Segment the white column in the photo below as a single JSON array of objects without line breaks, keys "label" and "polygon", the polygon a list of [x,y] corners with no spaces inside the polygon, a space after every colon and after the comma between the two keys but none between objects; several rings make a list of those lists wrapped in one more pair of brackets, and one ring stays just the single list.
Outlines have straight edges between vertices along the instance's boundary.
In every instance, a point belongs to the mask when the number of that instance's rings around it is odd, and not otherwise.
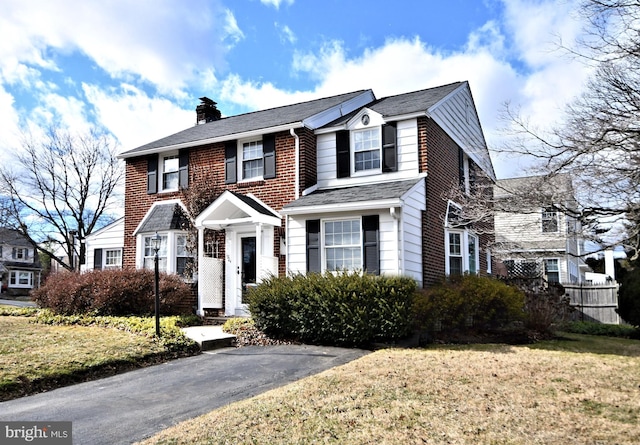
[{"label": "white column", "polygon": [[257,223],[256,226],[256,283],[260,283],[262,280],[262,258],[263,254],[262,241],[262,223]]}]

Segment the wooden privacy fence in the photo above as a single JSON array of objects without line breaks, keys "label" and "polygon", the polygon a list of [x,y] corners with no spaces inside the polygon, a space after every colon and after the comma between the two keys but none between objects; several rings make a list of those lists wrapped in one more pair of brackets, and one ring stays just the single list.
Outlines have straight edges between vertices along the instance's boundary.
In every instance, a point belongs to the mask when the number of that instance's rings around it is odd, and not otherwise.
[{"label": "wooden privacy fence", "polygon": [[570,305],[576,309],[571,318],[575,321],[589,321],[610,324],[620,324],[620,318],[616,310],[618,307],[618,292],[619,286],[616,281],[604,284],[562,284],[565,290],[566,295],[570,298]]}]

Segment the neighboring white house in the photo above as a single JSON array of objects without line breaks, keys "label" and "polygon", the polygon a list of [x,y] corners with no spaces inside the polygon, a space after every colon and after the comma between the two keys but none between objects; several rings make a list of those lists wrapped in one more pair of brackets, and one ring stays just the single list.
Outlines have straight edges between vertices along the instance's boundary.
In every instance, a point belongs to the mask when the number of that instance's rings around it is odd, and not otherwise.
[{"label": "neighboring white house", "polygon": [[120,218],[112,223],[94,232],[86,237],[86,264],[81,265],[81,271],[109,269],[114,268],[118,269],[122,268],[124,237],[124,218]]},{"label": "neighboring white house", "polygon": [[[576,209],[576,203],[573,198],[573,188],[569,175],[561,175],[552,179],[550,184],[538,176],[523,177],[498,180],[494,189],[494,197],[498,203],[497,207],[508,211],[497,211],[495,215],[495,251],[508,270],[534,270],[541,271],[549,283],[581,283],[585,281],[585,272],[590,270],[583,259],[584,251],[584,239],[580,236],[581,228],[579,220],[563,211],[563,209]],[[537,196],[545,196],[550,199],[546,206],[526,204],[526,195],[535,195],[531,202],[536,202]],[[510,203],[514,196],[518,197]]]},{"label": "neighboring white house", "polygon": [[0,266],[1,286],[2,292],[11,295],[26,295],[31,290],[39,286],[41,274],[41,267],[39,258],[35,246],[28,240],[14,229],[0,228]]}]

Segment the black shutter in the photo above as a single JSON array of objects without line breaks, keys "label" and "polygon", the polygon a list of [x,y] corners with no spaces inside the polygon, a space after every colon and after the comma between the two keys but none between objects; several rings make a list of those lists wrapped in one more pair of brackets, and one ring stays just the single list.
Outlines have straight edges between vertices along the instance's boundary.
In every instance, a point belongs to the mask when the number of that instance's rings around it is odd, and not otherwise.
[{"label": "black shutter", "polygon": [[342,178],[350,176],[350,135],[348,130],[341,130],[336,133],[336,155],[337,177]]},{"label": "black shutter", "polygon": [[94,270],[101,270],[102,268],[102,255],[103,249],[95,249],[94,252]]},{"label": "black shutter", "polygon": [[266,179],[271,179],[276,177],[276,167],[275,144],[275,135],[273,134],[263,136],[263,161],[264,165],[263,178]]},{"label": "black shutter", "polygon": [[147,194],[153,194],[157,193],[158,181],[158,155],[152,155],[147,158]]},{"label": "black shutter", "polygon": [[189,158],[189,149],[183,149],[179,151],[179,188],[187,188],[189,179],[188,178],[188,174],[189,172],[188,168]]},{"label": "black shutter", "polygon": [[386,124],[382,126],[383,139],[382,152],[382,172],[392,172],[397,171],[397,145],[396,141],[397,137],[395,124]]},{"label": "black shutter", "polygon": [[307,272],[321,272],[321,261],[320,238],[320,220],[306,220],[306,252]]},{"label": "black shutter", "polygon": [[363,234],[363,252],[364,256],[363,261],[364,270],[368,273],[375,275],[380,275],[379,246],[379,215],[362,216]]},{"label": "black shutter", "polygon": [[225,183],[228,184],[237,183],[237,144],[235,140],[225,143]]}]

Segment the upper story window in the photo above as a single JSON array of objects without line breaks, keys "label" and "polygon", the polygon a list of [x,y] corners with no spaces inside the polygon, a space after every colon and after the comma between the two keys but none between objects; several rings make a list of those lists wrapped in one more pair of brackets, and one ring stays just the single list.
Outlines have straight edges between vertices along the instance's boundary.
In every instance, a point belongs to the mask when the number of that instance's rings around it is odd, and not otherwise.
[{"label": "upper story window", "polygon": [[353,132],[354,146],[354,168],[355,172],[370,170],[380,171],[381,159],[380,130],[379,126],[371,129],[359,130]]},{"label": "upper story window", "polygon": [[169,156],[162,156],[162,190],[177,190],[179,185],[179,160],[178,155],[173,155]]},{"label": "upper story window", "polygon": [[263,165],[264,167],[263,158],[263,147],[262,140],[244,143],[242,144],[242,180],[259,179],[263,177]]},{"label": "upper story window", "polygon": [[29,250],[26,248],[13,248],[12,253],[12,259],[17,260],[27,260],[28,258],[28,254]]},{"label": "upper story window", "polygon": [[276,177],[276,169],[275,134],[268,134],[263,136],[261,140],[247,141],[229,141],[225,143],[225,184],[231,184],[239,181],[245,181],[271,179]]},{"label": "upper story window", "polygon": [[559,229],[558,214],[556,210],[552,208],[542,210],[542,233],[557,233]]},{"label": "upper story window", "polygon": [[189,153],[188,149],[183,149],[177,152],[150,155],[147,159],[147,194],[154,194],[159,192],[169,192],[176,191],[180,188],[184,188],[188,187],[189,173]]}]

